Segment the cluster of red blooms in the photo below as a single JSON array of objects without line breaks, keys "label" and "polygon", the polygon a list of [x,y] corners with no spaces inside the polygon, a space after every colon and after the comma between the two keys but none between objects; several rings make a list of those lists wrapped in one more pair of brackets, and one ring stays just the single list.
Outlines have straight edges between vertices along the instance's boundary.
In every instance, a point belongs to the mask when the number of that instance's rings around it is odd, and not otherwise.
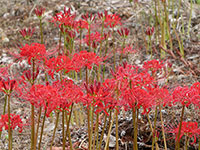
[{"label": "cluster of red blooms", "polygon": [[10,78],[7,79],[7,81],[3,79],[0,77],[0,91],[2,91],[6,94],[8,95],[17,87],[17,83],[16,80],[10,80]]},{"label": "cluster of red blooms", "polygon": [[101,84],[100,82],[96,82],[95,80],[94,84],[89,85],[89,86],[85,84],[84,85],[87,92],[85,96],[83,97],[82,102],[84,106],[85,104],[88,108],[91,104],[94,107],[95,111],[95,113],[104,112],[107,116],[108,114],[108,110],[117,108],[116,107],[118,102],[116,101],[115,96],[115,88],[116,90],[115,82],[112,81],[114,80],[107,79],[106,81]]},{"label": "cluster of red blooms", "polygon": [[147,34],[145,35],[152,36],[154,32],[154,27],[149,27],[147,28],[145,33]]},{"label": "cluster of red blooms", "polygon": [[22,98],[28,101],[33,105],[36,107],[42,107],[47,110],[46,116],[49,116],[50,113],[55,110],[68,110],[68,108],[73,104],[71,103],[76,103],[80,101],[81,97],[83,94],[81,90],[78,86],[74,85],[73,81],[69,80],[63,80],[62,82],[60,81],[56,81],[51,84],[53,85],[51,85],[48,83],[45,85],[40,84],[34,85],[29,89],[26,90],[26,93],[24,90],[21,97]]},{"label": "cluster of red blooms", "polygon": [[27,28],[29,29],[25,28],[19,31],[23,38],[27,40],[31,38],[32,37],[34,32],[35,32],[35,28],[29,28],[31,27]]},{"label": "cluster of red blooms", "polygon": [[93,65],[97,65],[97,66],[104,60],[95,54],[97,53],[92,52],[82,51],[78,53],[76,53],[74,54],[71,59],[67,56],[65,55],[60,55],[55,58],[55,57],[50,58],[50,59],[45,61],[46,66],[49,74],[53,78],[54,73],[55,71],[58,72],[62,70],[66,72],[67,73],[72,70],[79,72],[81,68],[88,67],[86,68],[91,69]]},{"label": "cluster of red blooms", "polygon": [[[196,143],[196,138],[199,137],[200,133],[200,128],[198,127],[198,123],[196,122],[182,122],[182,126],[180,136],[179,140],[180,139],[184,136],[184,135],[190,138],[194,138],[194,142],[191,144]],[[177,137],[179,129],[179,125],[178,127],[174,127],[176,128],[172,127],[168,128],[167,132],[169,133],[173,133],[176,134],[176,141],[178,137]]]},{"label": "cluster of red blooms", "polygon": [[45,46],[42,44],[37,43],[33,43],[30,45],[27,44],[21,48],[20,49],[20,55],[19,53],[18,58],[22,60],[23,59],[27,59],[29,64],[33,63],[30,61],[35,60],[40,60],[40,61],[44,59],[45,59],[45,57],[47,54]]},{"label": "cluster of red blooms", "polygon": [[186,86],[184,87],[180,87],[180,86],[176,88],[175,89],[172,94],[173,98],[174,101],[172,102],[177,103],[183,104],[182,105],[187,107],[191,104],[195,104],[194,105],[199,107],[200,105],[200,96],[199,87],[200,83],[198,82],[197,82],[193,84],[190,88]]},{"label": "cluster of red blooms", "polygon": [[[10,124],[11,122],[10,127],[13,131],[16,127],[18,127],[18,131],[21,132],[22,132],[24,124],[23,123],[19,115],[14,114],[10,114]],[[3,129],[8,130],[8,120],[9,122],[8,114],[4,114],[6,115],[1,115],[0,122],[0,131],[4,130],[2,129],[5,128]]]},{"label": "cluster of red blooms", "polygon": [[[116,68],[116,71],[111,71],[113,78],[107,79],[102,83],[94,81],[94,84],[85,84],[85,92],[71,80],[62,79],[62,81],[55,81],[52,83],[47,82],[46,85],[42,84],[31,84],[31,86],[25,87],[18,92],[20,92],[19,97],[30,102],[33,105],[38,108],[42,107],[45,110],[47,110],[46,116],[49,116],[52,111],[60,111],[65,110],[69,111],[70,106],[74,103],[83,103],[87,108],[91,106],[94,108],[95,113],[104,112],[107,116],[109,110],[123,107],[127,110],[143,109],[143,113],[148,113],[158,105],[164,106],[179,103],[187,107],[191,104],[200,107],[200,83],[197,82],[190,87],[177,87],[172,93],[165,87],[160,87],[157,83],[157,74],[166,73],[166,65],[164,61],[152,60],[144,63],[141,67],[124,63]],[[18,57],[20,59],[26,59],[30,65],[35,60],[40,61],[44,61],[43,67],[48,74],[54,79],[54,73],[62,71],[66,73],[73,71],[79,72],[83,68],[91,69],[94,65],[99,66],[106,59],[100,57],[94,52],[89,52],[84,50],[79,52],[66,55],[59,55],[55,57],[48,58],[49,54],[43,44],[33,43],[32,44],[21,47]],[[76,39],[76,33],[79,33],[83,28],[88,31],[83,41],[89,46],[96,48],[96,43],[109,38],[109,33],[90,32],[89,29],[91,25],[96,19],[96,15],[89,14],[83,15],[81,19],[76,20],[76,14],[72,14],[70,8],[67,12],[64,8],[64,12],[57,13],[53,18],[52,22],[58,25],[61,31],[67,33],[67,41],[71,38]],[[105,28],[111,27],[114,30],[115,25],[121,25],[121,18],[115,14],[108,14],[106,10],[104,13],[99,13],[98,16]],[[196,136],[200,134],[200,130],[196,122],[182,122],[181,138],[185,134],[189,137],[194,137],[196,142]],[[8,94],[17,87],[16,80],[10,80],[9,77],[7,81],[0,78],[0,90]],[[26,80],[31,81],[35,81],[39,73],[39,66],[35,66],[32,71],[29,70],[25,72],[22,77],[25,83]],[[11,128],[14,129],[18,126],[22,132],[22,122],[18,115],[11,114]],[[8,115],[2,115],[0,121],[0,132],[4,126],[7,131]],[[117,29],[118,34],[125,39],[129,35],[130,31],[126,28]],[[23,29],[20,32],[24,38],[31,37],[34,31],[30,29]],[[129,53],[133,51],[133,47],[129,45],[120,52],[125,53]],[[35,11],[36,15],[41,19],[44,9],[37,8]],[[154,28],[147,27],[146,34],[149,36],[153,36]],[[178,132],[178,128],[170,132],[177,134]],[[0,74],[7,75],[8,73],[4,74],[1,68]]]}]

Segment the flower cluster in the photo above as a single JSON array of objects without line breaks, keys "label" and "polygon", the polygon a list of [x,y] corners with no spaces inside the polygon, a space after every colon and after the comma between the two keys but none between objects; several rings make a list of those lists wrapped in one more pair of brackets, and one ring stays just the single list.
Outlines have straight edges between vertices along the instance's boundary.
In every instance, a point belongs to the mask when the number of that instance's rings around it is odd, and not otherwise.
[{"label": "flower cluster", "polygon": [[42,107],[47,110],[46,116],[49,116],[50,113],[55,110],[64,110],[64,109],[68,110],[68,108],[73,104],[71,103],[79,102],[82,95],[82,92],[78,86],[74,85],[72,81],[70,80],[63,80],[62,82],[58,81],[53,82],[51,86],[48,82],[46,85],[38,84],[39,85],[34,85],[29,89],[28,89],[22,94],[22,98],[27,100],[28,101],[33,105],[36,107]]},{"label": "flower cluster", "polygon": [[[24,124],[23,123],[19,115],[14,114],[10,114],[10,126],[13,131],[16,127],[18,127],[18,131],[21,132],[22,132]],[[0,122],[0,131],[4,130],[2,129],[5,128],[3,129],[8,130],[8,120],[9,122],[8,114],[4,114],[6,115],[1,115]]]},{"label": "flower cluster", "polygon": [[7,81],[3,79],[0,77],[0,91],[2,91],[6,94],[8,95],[17,87],[17,83],[16,80],[10,80],[10,78],[7,79]]},{"label": "flower cluster", "polygon": [[45,46],[42,44],[37,43],[33,43],[30,45],[26,44],[24,47],[20,48],[20,55],[18,56],[20,60],[21,59],[27,59],[29,64],[33,63],[30,61],[35,60],[41,60],[45,59],[46,54],[47,54]]},{"label": "flower cluster", "polygon": [[95,80],[94,84],[89,85],[84,84],[85,87],[87,92],[85,96],[84,96],[82,101],[84,105],[86,105],[88,108],[91,104],[94,108],[96,113],[103,112],[107,115],[108,115],[108,110],[116,108],[118,102],[116,100],[114,94],[116,87],[115,82],[112,80],[107,79],[104,83],[96,82]]},{"label": "flower cluster", "polygon": [[[196,122],[182,122],[182,125],[180,137],[179,139],[181,139],[184,135],[190,138],[193,138],[194,136],[194,142],[192,143],[196,143],[196,136],[197,138],[200,134],[200,128],[198,128],[198,123]],[[175,127],[171,127],[167,129],[168,134],[169,133],[173,133],[176,134],[176,141],[178,137],[177,138],[179,127],[173,128]]]}]

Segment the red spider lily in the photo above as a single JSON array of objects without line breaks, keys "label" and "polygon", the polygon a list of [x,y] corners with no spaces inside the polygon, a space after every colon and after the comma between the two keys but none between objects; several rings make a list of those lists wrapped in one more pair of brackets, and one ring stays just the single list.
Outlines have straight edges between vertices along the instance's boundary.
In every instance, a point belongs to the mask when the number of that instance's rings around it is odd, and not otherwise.
[{"label": "red spider lily", "polygon": [[30,89],[24,89],[23,93],[21,97],[22,98],[28,101],[33,105],[36,107],[42,107],[47,110],[46,116],[48,117],[51,112],[55,110],[69,110],[69,108],[72,104],[73,103],[79,102],[83,94],[79,87],[73,84],[74,83],[70,80],[63,80],[62,82],[58,81],[53,82],[51,86],[48,82],[46,85],[40,85],[42,84],[37,85],[33,85]]},{"label": "red spider lily", "polygon": [[192,100],[194,104],[200,108],[200,82],[198,82],[194,83],[191,87],[191,89],[196,91],[196,94],[194,95]]},{"label": "red spider lily", "polygon": [[[100,33],[98,32],[94,32],[96,33],[91,33],[90,36],[90,42],[91,40],[90,44],[92,44],[93,41],[98,42],[99,42],[104,39],[102,38]],[[89,35],[86,35],[85,39],[84,40],[87,44],[89,47]]]},{"label": "red spider lily", "polygon": [[193,99],[197,96],[195,95],[199,95],[198,89],[197,91],[195,88],[190,88],[186,86],[184,87],[180,87],[180,86],[176,88],[175,89],[172,94],[173,98],[173,103],[181,103],[181,104],[186,106],[187,107],[191,104],[196,104],[196,103],[200,101],[197,99]]},{"label": "red spider lily", "polygon": [[118,15],[114,14],[109,14],[111,15],[106,15],[105,18],[105,22],[104,20],[105,24],[104,22],[105,26],[106,27],[110,26],[112,28],[116,26],[117,25],[121,25],[121,21],[120,23],[121,19]]},{"label": "red spider lily", "polygon": [[76,31],[79,31],[79,29],[88,29],[89,27],[89,25],[87,21],[81,19],[77,21],[77,28],[78,30]]},{"label": "red spider lily", "polygon": [[124,47],[123,52],[120,48],[117,52],[121,54],[121,53],[126,54],[131,54],[136,53],[136,51],[133,47],[133,46],[129,44],[130,45],[125,46],[125,49]]},{"label": "red spider lily", "polygon": [[104,13],[98,13],[98,18],[102,20],[104,20],[108,14],[108,13],[105,9]]},{"label": "red spider lily", "polygon": [[57,13],[53,18],[53,19],[50,21],[56,25],[57,22],[59,24],[59,28],[62,29],[62,25],[66,26],[64,27],[75,28],[77,24],[77,22],[76,24],[75,19],[76,15],[75,14],[71,14],[71,9],[69,8],[67,12],[65,9],[64,7],[64,13],[62,12]]},{"label": "red spider lily", "polygon": [[108,39],[110,36],[110,32],[106,33],[104,33],[104,40]]},{"label": "red spider lily", "polygon": [[149,60],[151,61],[144,62],[143,68],[144,68],[152,72],[153,77],[157,71],[162,71],[160,70],[165,69],[165,65],[163,61],[159,61],[154,59],[155,60]]},{"label": "red spider lily", "polygon": [[34,83],[32,82],[35,81],[39,73],[39,68],[36,68],[36,72],[33,73],[32,70],[33,69],[31,69],[24,71],[22,76],[21,76],[23,81],[26,80],[30,82],[30,83]]},{"label": "red spider lily", "polygon": [[[140,68],[140,67],[128,64],[126,62],[122,64],[124,65],[117,68],[115,74],[112,70],[111,72],[114,77],[119,81],[124,80],[128,86],[129,82],[132,84],[131,85],[132,88],[137,87],[145,87],[154,83],[155,82],[153,77],[144,69]],[[123,79],[128,79],[128,83],[126,80]]]},{"label": "red spider lily", "polygon": [[[198,123],[196,122],[182,122],[182,126],[180,136],[179,140],[180,139],[184,136],[184,135],[190,138],[194,138],[194,142],[192,143],[196,143],[196,136],[197,138],[200,134],[200,128],[198,128]],[[176,141],[178,137],[179,127],[173,128],[175,127],[170,127],[166,130],[168,133],[172,133],[176,134]]]},{"label": "red spider lily", "polygon": [[27,40],[30,39],[35,31],[35,28],[29,28],[31,27],[27,28],[29,29],[25,28],[19,31],[23,38]]},{"label": "red spider lily", "polygon": [[[13,131],[16,127],[20,128],[17,130],[21,133],[23,129],[22,129],[24,125],[19,115],[14,114],[10,114],[10,127]],[[3,129],[8,130],[8,120],[9,122],[8,114],[4,114],[6,115],[1,115],[0,122],[0,131],[4,130],[2,129],[5,128]]]},{"label": "red spider lily", "polygon": [[97,66],[104,60],[95,54],[97,53],[92,52],[82,51],[78,53],[76,53],[74,54],[72,60],[73,68],[77,68],[74,70],[80,70],[81,68],[88,67],[86,68],[91,69],[94,64],[98,65]]},{"label": "red spider lily", "polygon": [[129,35],[130,32],[128,28],[121,28],[120,30],[118,29],[117,31],[119,35],[125,38]]},{"label": "red spider lily", "polygon": [[84,20],[88,22],[88,24],[90,24],[95,21],[96,16],[88,13],[88,12],[84,15],[82,15],[82,17]]},{"label": "red spider lily", "polygon": [[131,110],[133,109],[142,107],[143,109],[143,113],[148,113],[152,107],[153,105],[153,99],[152,99],[147,91],[148,90],[146,90],[139,86],[135,86],[135,85],[130,83],[133,83],[126,79],[125,79],[120,83],[119,92],[121,93],[120,96],[120,103],[124,106],[125,110]]},{"label": "red spider lily", "polygon": [[194,83],[191,87],[191,89],[195,89],[199,91],[199,95],[200,93],[200,82],[198,82]]},{"label": "red spider lily", "polygon": [[45,61],[45,64],[49,74],[53,78],[55,70],[57,72],[58,72],[62,70],[63,70],[67,73],[72,70],[73,70],[72,66],[72,62],[70,58],[65,55],[58,55],[60,56],[50,58],[50,59]]},{"label": "red spider lily", "polygon": [[6,94],[8,95],[12,93],[13,90],[17,87],[17,83],[16,80],[10,80],[10,78],[7,79],[7,81],[1,78],[0,79],[0,91],[2,91]]},{"label": "red spider lily", "polygon": [[172,98],[172,97],[168,89],[165,87],[160,88],[158,85],[153,85],[155,86],[147,86],[146,88],[148,92],[150,97],[151,97],[153,105],[152,106],[164,105],[164,106],[168,105],[171,106]]},{"label": "red spider lily", "polygon": [[45,11],[45,8],[40,7],[36,7],[34,11],[35,11],[36,16],[41,19],[41,18]]},{"label": "red spider lily", "polygon": [[147,34],[145,35],[152,36],[154,32],[154,27],[149,27],[147,28],[145,33]]},{"label": "red spider lily", "polygon": [[95,113],[103,112],[107,115],[109,115],[108,112],[109,109],[114,109],[117,104],[117,102],[115,98],[114,98],[116,86],[115,87],[115,82],[111,82],[114,80],[107,79],[103,84],[100,84],[100,82],[96,82],[95,80],[94,84],[92,84],[88,86],[85,83],[84,85],[86,89],[87,93],[83,98],[82,103],[88,107],[91,105],[95,108]]},{"label": "red spider lily", "polygon": [[66,41],[69,42],[70,40],[74,40],[75,36],[76,36],[76,32],[72,30],[67,30],[66,28],[65,32],[67,36],[66,37]]},{"label": "red spider lily", "polygon": [[45,46],[42,44],[37,43],[33,43],[30,45],[26,44],[24,47],[20,48],[20,54],[15,57],[18,57],[20,59],[24,58],[27,59],[29,64],[31,64],[31,60],[41,60],[45,59],[45,57],[47,54]]}]

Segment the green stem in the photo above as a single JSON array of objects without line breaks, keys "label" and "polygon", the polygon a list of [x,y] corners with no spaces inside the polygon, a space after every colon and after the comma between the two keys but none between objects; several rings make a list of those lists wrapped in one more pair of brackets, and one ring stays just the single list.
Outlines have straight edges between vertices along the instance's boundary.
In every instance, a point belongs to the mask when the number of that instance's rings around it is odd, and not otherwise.
[{"label": "green stem", "polygon": [[88,149],[90,150],[91,144],[91,139],[90,141],[91,137],[91,133],[90,129],[91,131],[90,126],[90,104],[87,109],[87,113],[88,127],[88,141],[89,145],[88,143]]},{"label": "green stem", "polygon": [[80,29],[80,40],[79,51],[82,51],[82,29]]},{"label": "green stem", "polygon": [[153,130],[152,143],[152,150],[154,150],[154,146],[156,142],[156,128],[157,116],[158,112],[157,114],[158,110],[158,107],[156,107],[155,114],[154,125]]},{"label": "green stem", "polygon": [[114,44],[115,40],[114,35],[114,29],[112,27],[112,36],[113,48],[114,62],[114,72],[116,69],[116,50]]},{"label": "green stem", "polygon": [[170,49],[173,50],[173,45],[171,36],[170,31],[170,26],[169,22],[168,17],[167,5],[166,1],[162,2],[164,3],[164,7],[165,17],[165,24],[166,22],[167,31],[169,39],[170,45]]},{"label": "green stem", "polygon": [[[40,150],[41,146],[42,139],[44,128],[45,121],[46,117],[47,108],[46,107],[44,114],[42,125],[40,136],[39,144],[38,149]],[[48,103],[47,106],[48,108]]]},{"label": "green stem", "polygon": [[53,143],[55,136],[56,131],[58,124],[59,120],[59,116],[60,112],[58,111],[56,114],[56,118],[55,125],[53,133],[53,135],[51,143],[50,150],[52,150]]},{"label": "green stem", "polygon": [[89,53],[91,50],[91,43],[90,30],[91,30],[90,27],[91,27],[89,22],[88,33],[89,39],[88,44],[89,42]]},{"label": "green stem", "polygon": [[199,145],[198,150],[200,150],[200,136],[199,139]]},{"label": "green stem", "polygon": [[189,139],[188,141],[189,138],[186,134],[185,146],[185,150],[187,150],[188,143]]},{"label": "green stem", "polygon": [[12,131],[11,126],[11,122],[10,118],[11,120],[10,116],[11,118],[10,111],[10,93],[7,97],[8,105],[8,109],[7,107],[8,111],[8,134],[9,142],[8,149],[11,150],[12,150]]},{"label": "green stem", "polygon": [[159,105],[160,116],[161,122],[162,131],[164,143],[165,150],[167,150],[167,145],[166,141],[164,128],[163,117],[162,116],[161,105]]},{"label": "green stem", "polygon": [[38,117],[37,126],[35,137],[35,143],[37,146],[37,140],[39,129],[40,119],[41,117],[42,107],[39,108],[39,113]]},{"label": "green stem", "polygon": [[40,30],[41,40],[41,44],[43,44],[43,34],[42,23],[42,19],[40,19]]},{"label": "green stem", "polygon": [[175,150],[180,150],[180,137],[182,125],[183,117],[184,113],[185,105],[183,105],[181,115],[179,127],[177,138],[177,140],[175,146]]},{"label": "green stem", "polygon": [[138,149],[137,144],[137,123],[138,115],[138,111],[137,107],[136,107],[132,109],[132,117],[133,121],[134,131],[133,146],[133,150],[137,150]]},{"label": "green stem", "polygon": [[190,31],[191,22],[192,14],[193,4],[192,0],[190,0],[190,13],[188,27],[188,33],[187,33],[189,37]]},{"label": "green stem", "polygon": [[65,150],[65,146],[66,142],[65,137],[65,125],[64,127],[65,123],[65,110],[63,108],[62,113],[62,129],[63,143],[63,150]]},{"label": "green stem", "polygon": [[[96,147],[99,147],[97,146],[98,144],[98,134],[99,120],[99,113],[97,113],[96,116],[96,122],[95,129],[93,142],[92,146],[93,150],[95,150],[95,141],[96,143]],[[96,137],[95,135],[96,133]],[[96,140],[96,138],[97,138],[97,139]]]},{"label": "green stem", "polygon": [[[5,115],[7,102],[7,93],[5,96],[5,100],[4,105],[3,114],[1,115]],[[0,140],[1,138],[2,130],[1,132],[0,130]]]},{"label": "green stem", "polygon": [[62,31],[60,29],[59,41],[59,45],[58,54],[61,55],[61,50],[60,52],[61,47],[61,43],[62,39],[61,41],[62,37]]},{"label": "green stem", "polygon": [[[109,143],[111,132],[112,127],[114,120],[115,117],[113,116],[116,114],[113,114],[112,120],[109,125],[108,134],[106,140],[106,142],[104,150],[110,149],[109,148]],[[117,111],[116,109],[115,111]],[[118,140],[117,138],[116,140]]]},{"label": "green stem", "polygon": [[35,150],[36,145],[35,144],[35,127],[34,114],[34,106],[35,105],[31,104],[31,150]]},{"label": "green stem", "polygon": [[[101,150],[101,146],[104,134],[107,120],[107,115],[105,115],[104,119],[104,123],[101,134],[100,139],[99,146],[98,144],[98,149],[96,148],[98,150]],[[110,110],[110,112],[111,112],[111,111]],[[110,114],[111,116],[111,113]]]},{"label": "green stem", "polygon": [[72,144],[70,131],[69,128],[72,114],[73,108],[74,103],[73,105],[72,103],[69,115],[69,118],[67,120],[67,127],[65,139],[66,142],[66,138],[68,134],[68,137],[70,145],[70,150],[74,149],[73,148]]},{"label": "green stem", "polygon": [[122,45],[121,53],[120,58],[120,64],[122,61],[123,56],[123,52],[125,45],[125,40],[127,39],[124,38]]},{"label": "green stem", "polygon": [[92,103],[91,117],[91,126],[90,133],[91,131],[90,136],[90,146],[89,150],[93,149],[92,148],[92,140],[93,134],[94,120],[94,106]]},{"label": "green stem", "polygon": [[119,150],[119,145],[118,138],[119,140],[118,129],[118,111],[116,109],[115,113],[116,121],[116,126],[115,129],[116,127],[115,133],[116,131],[116,150]]}]

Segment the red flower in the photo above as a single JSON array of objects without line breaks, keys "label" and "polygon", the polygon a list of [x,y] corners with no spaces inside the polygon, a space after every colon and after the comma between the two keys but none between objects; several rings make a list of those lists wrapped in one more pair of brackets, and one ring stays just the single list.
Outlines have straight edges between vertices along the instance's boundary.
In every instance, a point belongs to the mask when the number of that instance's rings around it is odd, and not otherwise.
[{"label": "red flower", "polygon": [[157,73],[157,71],[162,71],[162,69],[165,69],[165,65],[163,61],[159,61],[154,59],[155,60],[149,60],[151,61],[144,62],[143,68],[147,69],[147,70],[152,72],[152,75],[156,75],[154,74]]},{"label": "red flower", "polygon": [[65,27],[73,28],[76,28],[77,24],[75,20],[76,15],[75,14],[71,14],[71,9],[69,8],[67,12],[64,7],[64,13],[62,12],[57,13],[53,18],[53,19],[50,21],[56,25],[57,21],[59,25],[59,27],[62,31],[63,30],[62,27],[63,24]]},{"label": "red flower", "polygon": [[116,26],[117,25],[121,25],[121,21],[120,23],[121,19],[118,15],[114,14],[109,14],[111,15],[106,15],[105,18],[105,27],[111,26],[110,27],[112,28]]},{"label": "red flower", "polygon": [[73,67],[75,70],[79,70],[84,67],[88,67],[86,68],[91,69],[94,64],[96,64],[98,66],[103,60],[93,52],[81,51],[80,53],[76,53],[73,55],[72,62]]},{"label": "red flower", "polygon": [[197,83],[194,83],[191,87],[192,90],[196,91],[196,94],[194,95],[192,100],[194,104],[200,108],[200,82],[195,82]]},{"label": "red flower", "polygon": [[128,46],[127,44],[123,50],[122,52],[121,47],[117,52],[121,54],[121,53],[126,54],[132,53],[130,54],[136,53],[136,51],[133,47],[133,46],[129,44]]},{"label": "red flower", "polygon": [[167,88],[165,87],[160,88],[158,85],[153,85],[155,86],[150,86],[146,87],[146,88],[148,92],[150,97],[151,97],[153,105],[152,103],[152,106],[164,105],[164,106],[168,105],[171,106],[172,98],[172,97]]},{"label": "red flower", "polygon": [[[81,20],[77,21],[77,29],[87,29],[89,28],[89,25],[87,21],[80,19]],[[78,30],[78,31],[79,31],[80,30]]]},{"label": "red flower", "polygon": [[20,33],[23,37],[23,38],[27,40],[30,39],[35,31],[35,28],[32,28],[31,30],[30,26],[27,30],[27,28],[25,28],[19,31]]},{"label": "red flower", "polygon": [[120,30],[118,29],[117,31],[119,35],[125,38],[129,35],[129,31],[130,32],[128,28],[121,28]]},{"label": "red flower", "polygon": [[40,7],[36,7],[35,9],[35,13],[37,17],[41,18],[44,13],[45,9],[45,8]]},{"label": "red flower", "polygon": [[17,83],[16,80],[10,80],[10,78],[7,79],[7,81],[1,78],[0,79],[0,91],[2,91],[6,94],[8,94],[8,95],[12,93],[13,90],[17,87]]},{"label": "red flower", "polygon": [[[196,122],[182,122],[182,125],[180,137],[179,139],[181,139],[184,135],[190,138],[194,137],[194,142],[192,143],[196,143],[196,136],[197,138],[200,134],[200,128],[198,128],[198,123]],[[168,133],[175,133],[176,135],[176,141],[178,137],[179,126],[175,128],[173,127],[169,127],[167,130]]]},{"label": "red flower", "polygon": [[89,107],[91,104],[94,108],[95,113],[102,112],[103,112],[107,115],[109,115],[108,112],[109,109],[114,109],[118,102],[116,100],[114,94],[115,96],[115,88],[116,90],[115,82],[112,81],[114,80],[107,79],[102,85],[100,82],[95,81],[94,84],[92,84],[88,86],[85,83],[85,86],[87,93],[83,98],[82,103],[88,107]]},{"label": "red flower", "polygon": [[74,85],[72,81],[70,80],[63,80],[62,82],[58,81],[53,82],[51,86],[48,82],[46,85],[40,85],[42,84],[32,86],[30,89],[24,89],[23,95],[20,97],[28,101],[33,105],[36,107],[42,107],[45,109],[47,109],[47,113],[46,116],[49,116],[50,113],[55,110],[69,110],[69,107],[74,103],[81,101],[82,96],[83,94],[81,90],[78,86]]},{"label": "red flower", "polygon": [[116,79],[116,80],[120,81],[119,83],[123,80],[127,79],[129,81],[127,82],[126,80],[126,84],[129,84],[130,81],[131,83],[132,88],[137,87],[141,87],[145,88],[145,87],[154,83],[155,82],[153,77],[145,70],[137,66],[132,65],[128,64],[126,62],[122,64],[124,65],[117,68],[115,74],[113,71],[111,72],[112,74]]},{"label": "red flower", "polygon": [[37,43],[33,43],[30,45],[26,44],[24,47],[20,48],[21,51],[20,54],[19,58],[20,60],[20,56],[26,58],[27,59],[29,64],[31,64],[31,60],[41,60],[45,59],[46,54],[47,54],[45,46],[42,44]]},{"label": "red flower", "polygon": [[[101,34],[98,32],[94,32],[96,33],[91,33],[90,36],[90,43],[91,45],[93,41],[96,42],[100,42],[100,41],[104,39],[102,37],[101,39]],[[84,40],[87,44],[89,47],[89,35],[86,35],[85,39]]]},{"label": "red flower", "polygon": [[172,94],[173,98],[173,102],[176,103],[181,103],[181,104],[186,106],[187,107],[191,104],[195,104],[199,101],[198,99],[194,99],[195,96],[198,95],[199,95],[198,90],[194,89],[195,88],[190,88],[186,86],[184,87],[180,87],[180,86],[176,88],[175,89]]},{"label": "red flower", "polygon": [[82,17],[86,22],[87,20],[88,24],[90,24],[94,21],[95,21],[96,16],[91,14],[88,14],[88,12],[84,15],[82,15]]},{"label": "red flower", "polygon": [[[16,127],[20,128],[18,130],[21,134],[22,130],[22,129],[24,125],[22,122],[22,121],[19,115],[11,114],[10,115],[10,126],[13,131]],[[5,130],[8,130],[8,123],[9,117],[8,119],[8,114],[4,114],[6,115],[1,115],[0,122],[0,131],[4,130],[2,129],[5,128]]]},{"label": "red flower", "polygon": [[146,30],[146,35],[151,36],[153,35],[154,31],[154,27],[148,27]]}]

